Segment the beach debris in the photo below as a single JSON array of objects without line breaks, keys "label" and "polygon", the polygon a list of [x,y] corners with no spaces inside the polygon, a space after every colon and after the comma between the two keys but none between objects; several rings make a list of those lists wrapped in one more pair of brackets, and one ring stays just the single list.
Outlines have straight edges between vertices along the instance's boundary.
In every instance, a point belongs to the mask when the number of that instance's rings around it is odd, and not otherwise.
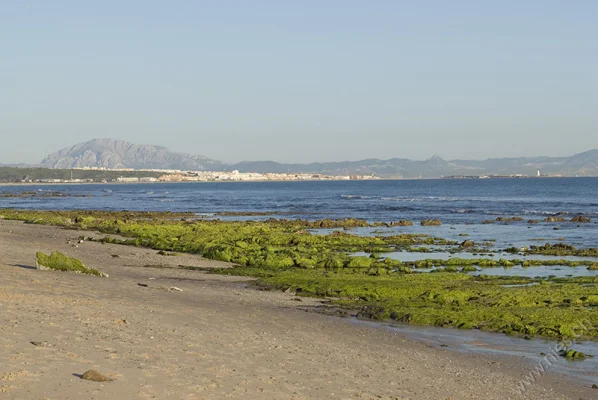
[{"label": "beach debris", "polygon": [[32,341],[29,343],[37,347],[51,347],[52,345],[45,341]]},{"label": "beach debris", "polygon": [[36,252],[36,268],[40,270],[53,270],[88,274],[103,277],[108,277],[108,275],[97,270],[86,267],[80,260],[68,256],[59,252],[52,252],[50,256],[47,255],[41,252]]},{"label": "beach debris", "polygon": [[168,288],[168,290],[169,292],[174,291],[183,292],[183,290],[177,287],[173,287],[175,286]]},{"label": "beach debris", "polygon": [[116,254],[112,254],[111,257],[114,258],[120,258],[120,256]]},{"label": "beach debris", "polygon": [[95,370],[87,370],[82,376],[81,374],[81,379],[97,382],[106,382],[113,381],[113,379],[106,376],[102,374]]},{"label": "beach debris", "polygon": [[137,283],[138,286],[143,287],[148,287],[148,284],[141,283]]},{"label": "beach debris", "polygon": [[592,386],[593,389],[598,389],[598,385],[594,384]]}]

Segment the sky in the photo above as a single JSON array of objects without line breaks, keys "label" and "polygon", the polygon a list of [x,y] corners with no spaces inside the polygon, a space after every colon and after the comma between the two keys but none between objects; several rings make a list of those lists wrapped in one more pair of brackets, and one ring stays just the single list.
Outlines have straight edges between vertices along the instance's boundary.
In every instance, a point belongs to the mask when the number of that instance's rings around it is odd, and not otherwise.
[{"label": "sky", "polygon": [[0,0],[0,163],[37,163],[48,153],[94,138],[111,138],[165,146],[175,151],[204,155],[231,163],[243,160],[272,160],[284,162],[336,161],[394,157],[424,159],[437,155],[447,159],[551,155],[569,155],[598,147],[598,1],[505,0],[499,1],[315,0],[121,1],[55,1]]}]

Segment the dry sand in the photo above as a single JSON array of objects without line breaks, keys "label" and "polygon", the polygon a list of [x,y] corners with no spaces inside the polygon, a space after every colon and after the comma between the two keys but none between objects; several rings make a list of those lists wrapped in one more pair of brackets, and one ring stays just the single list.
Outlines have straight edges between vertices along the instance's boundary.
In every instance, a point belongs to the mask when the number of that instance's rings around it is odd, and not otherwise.
[{"label": "dry sand", "polygon": [[[161,268],[143,268],[148,264],[169,266],[188,265],[209,267],[224,264],[189,255],[177,257],[157,255],[153,250],[85,242],[74,247],[67,239],[75,239],[81,232],[0,220],[0,399],[407,399],[597,399],[598,391],[561,376],[546,374],[524,395],[516,394],[517,383],[532,367],[521,359],[467,354],[410,340],[388,329],[359,325],[346,320],[303,311],[306,306],[317,304],[318,300],[297,300],[293,294],[260,291],[247,287],[247,279],[209,275],[195,271]],[[35,251],[63,251],[110,275],[106,278],[33,269]],[[111,382],[82,381],[79,375],[92,368],[115,380]],[[166,291],[174,285],[184,291]]]}]

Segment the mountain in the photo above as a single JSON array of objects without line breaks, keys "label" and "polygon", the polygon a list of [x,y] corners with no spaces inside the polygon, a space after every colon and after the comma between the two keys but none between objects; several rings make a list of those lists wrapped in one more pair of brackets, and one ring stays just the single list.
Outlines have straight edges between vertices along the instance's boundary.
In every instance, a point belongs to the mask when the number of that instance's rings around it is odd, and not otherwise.
[{"label": "mountain", "polygon": [[380,177],[427,178],[436,178],[446,176],[511,175],[513,174],[536,175],[538,170],[544,175],[581,176],[598,176],[598,150],[591,150],[586,152],[567,157],[531,157],[509,158],[493,158],[485,160],[445,160],[437,156],[421,161],[399,158],[395,158],[386,160],[372,159],[357,161],[302,164],[287,164],[268,161],[244,161],[231,167],[242,172],[273,172],[322,173],[332,175],[369,175],[373,174]]},{"label": "mountain", "polygon": [[222,162],[202,156],[171,152],[165,147],[149,145],[137,145],[126,141],[109,139],[95,139],[84,143],[81,143],[48,155],[41,163],[42,167],[53,168],[73,168],[96,167],[108,168],[161,169],[192,170],[220,170],[226,167]]},{"label": "mountain", "polygon": [[138,145],[124,141],[109,139],[95,139],[51,154],[42,161],[42,166],[50,168],[77,168],[90,167],[152,169],[171,169],[195,171],[229,171],[269,173],[304,173],[334,175],[372,175],[389,178],[434,178],[449,176],[511,175],[513,174],[536,175],[538,170],[543,174],[570,176],[598,176],[598,149],[588,151],[568,157],[540,157],[494,158],[483,160],[445,160],[438,156],[434,156],[426,160],[413,160],[402,158],[382,159],[366,159],[358,161],[324,162],[305,164],[289,164],[270,161],[245,161],[235,164],[227,164],[206,157],[172,152],[162,146]]}]

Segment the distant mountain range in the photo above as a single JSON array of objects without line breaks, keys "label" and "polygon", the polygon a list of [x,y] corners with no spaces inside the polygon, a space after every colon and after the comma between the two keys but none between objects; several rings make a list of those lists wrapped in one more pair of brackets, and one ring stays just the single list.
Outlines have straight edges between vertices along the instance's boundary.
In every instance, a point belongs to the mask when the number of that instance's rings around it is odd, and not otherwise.
[{"label": "distant mountain range", "polygon": [[598,150],[593,150],[567,157],[541,157],[495,158],[484,160],[445,160],[437,156],[421,161],[399,158],[385,160],[371,159],[356,161],[313,163],[307,164],[288,164],[269,161],[245,161],[235,164],[228,164],[203,156],[171,152],[163,146],[137,145],[124,141],[109,139],[95,139],[48,155],[40,164],[45,168],[77,168],[90,167],[152,169],[169,169],[199,171],[207,170],[270,173],[307,173],[337,175],[375,175],[381,177],[428,178],[452,176],[509,175],[515,174],[536,175],[538,170],[543,174],[570,176],[598,176]]}]

